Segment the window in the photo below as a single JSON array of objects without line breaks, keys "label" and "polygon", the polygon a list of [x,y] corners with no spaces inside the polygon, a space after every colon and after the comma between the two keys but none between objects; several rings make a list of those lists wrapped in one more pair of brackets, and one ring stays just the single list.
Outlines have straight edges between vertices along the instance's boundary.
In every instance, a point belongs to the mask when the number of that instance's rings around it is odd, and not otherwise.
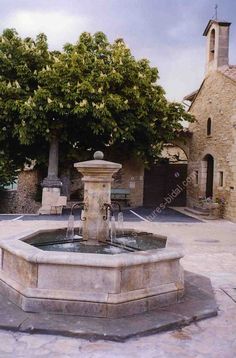
[{"label": "window", "polygon": [[223,171],[220,171],[219,174],[219,186],[222,187],[223,187],[224,181],[224,176]]},{"label": "window", "polygon": [[215,31],[213,28],[210,35],[210,48],[209,57],[209,61],[213,61],[214,60],[215,50]]},{"label": "window", "polygon": [[197,169],[195,172],[195,184],[199,184],[199,173]]},{"label": "window", "polygon": [[212,123],[211,118],[208,118],[207,123],[207,136],[210,136],[212,131]]}]

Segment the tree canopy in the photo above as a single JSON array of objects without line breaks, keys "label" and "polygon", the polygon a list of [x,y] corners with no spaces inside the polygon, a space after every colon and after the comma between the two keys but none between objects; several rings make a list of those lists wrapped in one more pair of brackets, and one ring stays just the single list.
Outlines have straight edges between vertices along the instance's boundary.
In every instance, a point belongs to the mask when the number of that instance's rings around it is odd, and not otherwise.
[{"label": "tree canopy", "polygon": [[0,141],[1,147],[0,164],[4,162],[1,158],[12,158],[16,165],[21,165],[26,158],[41,160],[47,158],[47,144],[54,135],[59,138],[61,150],[59,156],[65,160],[88,150],[108,150],[119,149],[136,154],[145,160],[149,160],[160,154],[163,144],[173,139],[182,127],[182,120],[192,121],[192,117],[186,113],[181,104],[167,102],[163,88],[157,83],[158,77],[158,69],[151,67],[147,59],[136,60],[122,39],[118,39],[114,43],[110,43],[101,31],[93,35],[83,32],[75,44],[65,44],[63,51],[49,51],[45,34],[39,34],[36,39],[28,38],[22,39],[15,30],[6,29],[0,37]]},{"label": "tree canopy", "polygon": [[20,104],[26,102],[30,97],[34,90],[38,87],[37,72],[43,68],[48,60],[49,54],[47,46],[47,41],[45,35],[41,34],[34,40],[30,38],[21,39],[15,30],[6,29],[0,37],[0,187],[11,182],[15,179],[17,169],[21,168],[28,158],[36,157],[37,144],[31,142],[31,146],[25,146],[19,131],[19,122],[23,125]]}]

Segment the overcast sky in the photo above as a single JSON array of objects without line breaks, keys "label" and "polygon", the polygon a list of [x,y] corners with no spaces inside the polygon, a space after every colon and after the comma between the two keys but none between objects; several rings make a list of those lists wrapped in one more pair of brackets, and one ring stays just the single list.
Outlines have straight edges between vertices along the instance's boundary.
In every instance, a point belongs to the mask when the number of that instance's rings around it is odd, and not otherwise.
[{"label": "overcast sky", "polygon": [[218,19],[232,22],[230,42],[230,64],[236,64],[236,0],[95,0],[0,0],[0,31],[7,27],[15,28],[23,36],[34,36],[40,32],[45,32],[51,49],[61,49],[64,43],[76,41],[82,31],[92,32],[101,31],[105,32],[110,41],[122,36],[136,58],[148,58],[153,66],[157,66],[159,70],[160,82],[164,88],[169,99],[181,101],[184,96],[199,87],[204,75],[205,53],[205,39],[202,35],[203,31],[207,24],[208,20],[214,16],[214,8],[216,1],[218,2]]}]

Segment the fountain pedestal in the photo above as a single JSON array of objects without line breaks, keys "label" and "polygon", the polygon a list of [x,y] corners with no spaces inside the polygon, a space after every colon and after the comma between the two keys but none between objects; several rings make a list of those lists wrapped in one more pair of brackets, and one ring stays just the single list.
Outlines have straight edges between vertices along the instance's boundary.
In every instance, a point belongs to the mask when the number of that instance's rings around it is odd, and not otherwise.
[{"label": "fountain pedestal", "polygon": [[77,170],[83,175],[84,189],[84,205],[83,228],[83,239],[87,241],[87,244],[95,245],[106,241],[109,237],[109,216],[106,218],[106,209],[104,204],[111,204],[111,184],[113,180],[112,175],[118,171],[122,167],[121,164],[105,161],[103,159],[103,152],[96,152],[94,155],[94,160],[76,163],[74,165]]}]

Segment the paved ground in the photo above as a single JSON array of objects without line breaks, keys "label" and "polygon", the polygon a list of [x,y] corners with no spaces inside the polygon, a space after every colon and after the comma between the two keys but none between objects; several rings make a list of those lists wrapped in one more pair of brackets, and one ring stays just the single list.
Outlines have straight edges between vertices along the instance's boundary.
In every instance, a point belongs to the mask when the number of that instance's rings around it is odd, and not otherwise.
[{"label": "paved ground", "polygon": [[[148,208],[140,207],[133,209],[124,209],[123,212],[124,216],[124,220],[130,222],[140,222],[144,220],[156,222],[184,222],[188,223],[195,222],[201,222],[198,220],[188,215],[184,214],[184,212],[179,212],[175,210],[168,208],[155,215],[155,217],[149,219],[149,215],[153,214],[153,208]],[[24,221],[32,221],[36,220],[43,221],[47,220],[50,221],[62,221],[66,220],[69,216],[70,211],[68,209],[63,211],[63,215],[32,215],[28,214],[16,215],[17,214],[8,215],[0,214],[0,221],[6,220],[13,221],[23,220]],[[78,219],[80,216],[80,208],[75,210],[75,215]]]},{"label": "paved ground", "polygon": [[[204,320],[180,330],[129,340],[124,343],[119,343],[103,341],[91,342],[80,339],[40,335],[33,335],[0,331],[0,358],[30,357],[65,358],[124,358],[128,357],[137,358],[166,358],[236,358],[236,224],[225,221],[166,223],[162,222],[154,223],[140,221],[125,224],[129,227],[168,235],[168,246],[182,248],[185,254],[182,264],[186,270],[206,275],[211,278],[219,307],[219,317]],[[0,221],[0,238],[7,238],[12,235],[34,228],[62,227],[66,223],[62,221],[19,221]]]}]

